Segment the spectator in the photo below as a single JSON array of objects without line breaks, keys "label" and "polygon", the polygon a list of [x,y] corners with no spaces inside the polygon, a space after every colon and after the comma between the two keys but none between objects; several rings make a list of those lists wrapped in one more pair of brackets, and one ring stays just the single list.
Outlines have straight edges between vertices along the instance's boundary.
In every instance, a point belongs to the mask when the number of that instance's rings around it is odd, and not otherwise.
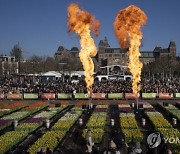
[{"label": "spectator", "polygon": [[91,135],[91,131],[89,130],[88,130],[86,135],[86,139],[88,151],[88,153],[92,153],[92,149],[94,145],[94,143]]}]

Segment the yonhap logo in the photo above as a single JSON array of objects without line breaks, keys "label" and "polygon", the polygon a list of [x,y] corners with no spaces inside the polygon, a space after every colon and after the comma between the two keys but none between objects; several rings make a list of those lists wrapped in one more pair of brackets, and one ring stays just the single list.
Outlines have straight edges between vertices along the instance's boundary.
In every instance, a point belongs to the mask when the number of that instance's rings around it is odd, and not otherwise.
[{"label": "yonhap logo", "polygon": [[159,133],[157,132],[153,133],[151,133],[147,138],[147,142],[149,146],[149,148],[155,148],[159,146],[161,142],[161,137]]}]

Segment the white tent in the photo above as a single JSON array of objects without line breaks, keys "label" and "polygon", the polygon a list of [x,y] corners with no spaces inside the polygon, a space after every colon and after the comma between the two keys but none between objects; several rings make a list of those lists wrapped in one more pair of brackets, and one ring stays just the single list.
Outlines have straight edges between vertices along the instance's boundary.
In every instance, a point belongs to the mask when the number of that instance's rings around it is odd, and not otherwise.
[{"label": "white tent", "polygon": [[47,72],[42,74],[42,76],[48,76],[61,77],[63,75],[61,73],[54,71],[49,71]]}]

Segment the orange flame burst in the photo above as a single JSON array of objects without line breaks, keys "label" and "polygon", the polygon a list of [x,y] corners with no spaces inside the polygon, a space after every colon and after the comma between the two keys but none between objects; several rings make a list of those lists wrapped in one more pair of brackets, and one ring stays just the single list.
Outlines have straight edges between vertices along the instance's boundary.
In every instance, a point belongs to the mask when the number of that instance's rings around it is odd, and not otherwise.
[{"label": "orange flame burst", "polygon": [[129,68],[131,73],[132,73],[133,79],[132,85],[133,93],[137,94],[140,90],[140,86],[139,84],[141,80],[141,70],[143,66],[139,59],[140,55],[141,55],[139,51],[139,47],[141,44],[142,35],[141,30],[140,28],[145,25],[147,18],[146,14],[140,9],[137,7],[133,5],[130,6],[120,11],[119,11],[116,18],[114,22],[114,30],[120,44],[122,48],[124,48],[129,47],[129,51],[128,54],[129,58],[128,67]]},{"label": "orange flame burst", "polygon": [[74,32],[80,35],[80,43],[82,48],[79,54],[81,62],[82,62],[83,68],[85,72],[85,77],[86,85],[88,92],[92,93],[92,85],[94,81],[94,76],[93,78],[94,70],[94,64],[92,59],[90,58],[97,54],[97,50],[93,39],[92,38],[90,34],[91,30],[96,36],[98,35],[98,31],[100,27],[100,22],[97,20],[96,20],[94,16],[89,13],[85,11],[80,9],[77,4],[72,3],[72,4],[69,5],[68,10],[68,20],[69,32]]}]

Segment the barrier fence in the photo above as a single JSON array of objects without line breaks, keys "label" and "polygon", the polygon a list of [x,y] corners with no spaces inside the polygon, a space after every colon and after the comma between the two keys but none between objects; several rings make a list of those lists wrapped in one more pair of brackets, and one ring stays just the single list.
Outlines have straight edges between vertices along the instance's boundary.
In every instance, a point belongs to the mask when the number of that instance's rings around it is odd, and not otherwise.
[{"label": "barrier fence", "polygon": [[57,99],[72,99],[72,94],[68,93],[58,93],[57,95]]},{"label": "barrier fence", "polygon": [[24,93],[23,96],[24,99],[35,100],[33,99],[38,99],[39,98],[38,93]]},{"label": "barrier fence", "polygon": [[41,96],[42,99],[47,99],[47,100],[51,99],[55,99],[56,98],[56,94],[54,93],[42,93]]},{"label": "barrier fence", "polygon": [[74,96],[75,99],[88,99],[89,98],[89,94],[87,93],[75,93]]},{"label": "barrier fence", "polygon": [[145,99],[155,99],[157,96],[157,94],[155,93],[142,93],[142,98]]},{"label": "barrier fence", "polygon": [[180,98],[180,93],[175,93],[175,98]]},{"label": "barrier fence", "polygon": [[[40,94],[36,93],[32,93],[14,94],[4,94],[0,93],[0,99],[15,100],[23,100],[21,99],[28,100],[34,100],[38,99],[49,100],[53,100],[57,99],[61,100],[66,99],[89,99],[90,97],[91,96],[87,93],[74,93],[76,94],[68,93],[44,93]],[[92,93],[91,98],[94,99],[136,99],[136,94],[132,93],[96,93]],[[137,95],[140,97],[138,98],[143,99],[180,99],[180,93],[158,93],[160,94],[154,93],[142,93]]]},{"label": "barrier fence", "polygon": [[108,95],[108,99],[123,99],[124,98],[124,94],[122,93],[108,93],[107,97]]},{"label": "barrier fence", "polygon": [[6,98],[8,99],[19,100],[23,99],[23,94],[6,94]]}]

